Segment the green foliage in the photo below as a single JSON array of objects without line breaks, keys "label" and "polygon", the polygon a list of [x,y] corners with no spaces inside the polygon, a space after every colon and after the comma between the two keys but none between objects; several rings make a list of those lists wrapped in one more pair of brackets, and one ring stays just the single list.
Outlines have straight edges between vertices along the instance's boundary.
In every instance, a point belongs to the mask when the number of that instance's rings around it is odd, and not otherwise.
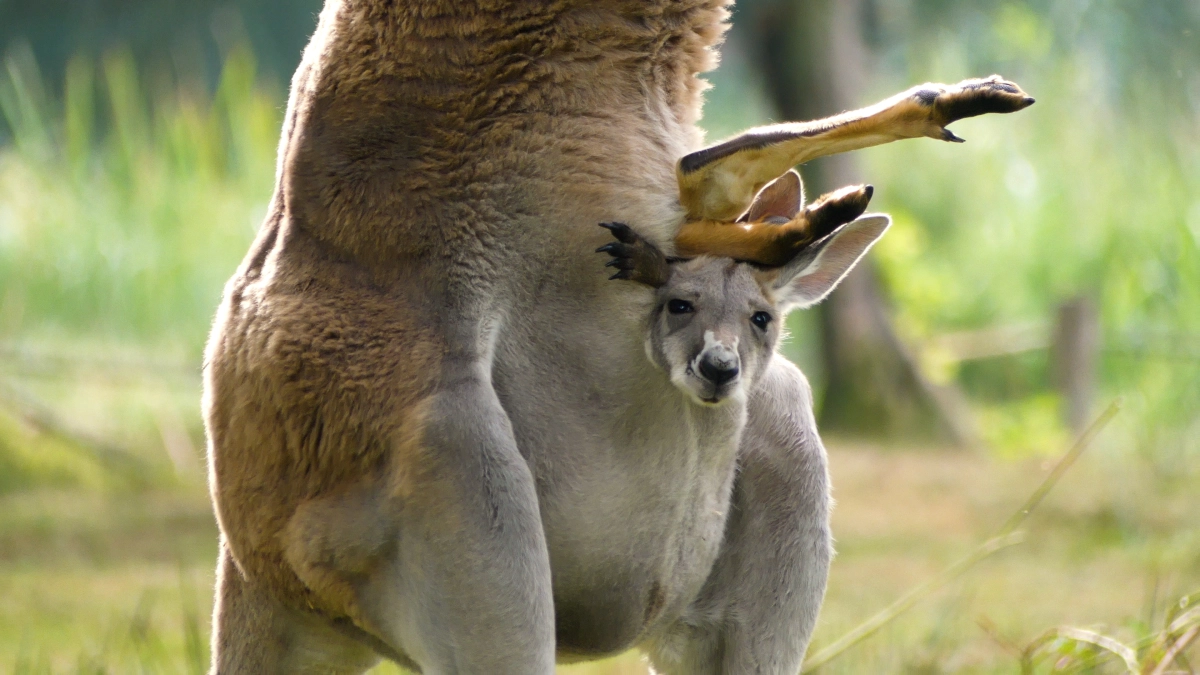
[{"label": "green foliage", "polygon": [[0,149],[0,340],[79,336],[93,342],[137,343],[150,348],[181,350],[193,361],[198,355],[223,283],[235,267],[264,214],[271,187],[280,115],[280,93],[256,81],[253,57],[246,49],[235,49],[226,61],[215,96],[180,85],[161,86],[148,91],[130,54],[121,50],[108,54],[99,65],[79,58],[68,67],[62,97],[49,97],[29,52],[10,53],[0,80],[0,110],[14,134],[12,145]]},{"label": "green foliage", "polygon": [[0,411],[0,495],[33,485],[38,485],[51,487],[96,489],[106,485],[110,477],[103,467],[69,443],[35,432],[24,425],[17,419]]},{"label": "green foliage", "polygon": [[878,0],[877,42],[893,67],[928,66],[921,60],[940,52],[971,73],[997,69],[1020,76],[1065,62],[1088,62],[1104,74],[1089,98],[1093,103],[1116,108],[1126,113],[1155,109],[1173,111],[1179,120],[1200,111],[1200,92],[1195,65],[1200,61],[1200,6],[1192,0],[1161,0],[1151,3],[1120,0],[907,0]]},{"label": "green foliage", "polygon": [[[323,0],[212,0],[41,0],[0,0],[0,45],[24,44],[33,51],[57,88],[69,61],[81,54],[96,56],[117,45],[126,45],[147,70],[156,75],[169,73],[212,85],[223,56],[236,44],[250,45],[263,69],[276,80],[287,77],[298,63],[303,46],[313,30]],[[0,136],[5,125],[0,119]]]},{"label": "green foliage", "polygon": [[[1049,10],[1033,4],[1011,3],[945,9],[957,21],[957,36],[924,27],[929,39],[899,39],[883,58],[894,74],[884,81],[951,81],[996,70],[1020,82],[1039,103],[1014,117],[960,122],[955,131],[969,140],[965,147],[916,141],[865,152],[869,179],[880,186],[876,205],[896,216],[896,226],[877,248],[902,332],[915,344],[947,331],[1052,320],[1058,303],[1078,294],[1092,298],[1100,309],[1103,335],[1102,386],[1109,391],[1130,396],[1129,441],[1149,453],[1196,444],[1186,439],[1200,433],[1200,200],[1200,127],[1196,124],[1200,87],[1193,68],[1184,79],[1172,70],[1150,71],[1150,58],[1161,67],[1182,59],[1200,62],[1196,39],[1188,39],[1187,26],[1200,25],[1200,16],[1180,17],[1175,29],[1162,30],[1163,12],[1186,12],[1184,7],[1167,2],[1129,20],[1154,24],[1116,27],[1115,18],[1068,3]],[[1046,360],[1024,356],[965,366],[948,372],[995,411],[994,420],[1020,419],[1027,401],[1050,393]],[[1149,52],[1135,55],[1119,46],[1135,32]],[[952,19],[927,17],[917,10],[916,17],[942,27]],[[1126,54],[1147,68],[1130,72]],[[1065,33],[1071,16],[1074,33]]]}]

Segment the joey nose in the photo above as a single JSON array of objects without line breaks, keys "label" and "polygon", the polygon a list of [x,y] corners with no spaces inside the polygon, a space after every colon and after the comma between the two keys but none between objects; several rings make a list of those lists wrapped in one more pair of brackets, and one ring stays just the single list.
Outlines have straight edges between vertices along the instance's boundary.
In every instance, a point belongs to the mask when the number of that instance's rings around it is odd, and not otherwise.
[{"label": "joey nose", "polygon": [[701,361],[699,368],[701,375],[715,385],[720,386],[732,380],[738,376],[739,372],[738,361],[734,358],[725,359],[720,357],[706,356]]}]

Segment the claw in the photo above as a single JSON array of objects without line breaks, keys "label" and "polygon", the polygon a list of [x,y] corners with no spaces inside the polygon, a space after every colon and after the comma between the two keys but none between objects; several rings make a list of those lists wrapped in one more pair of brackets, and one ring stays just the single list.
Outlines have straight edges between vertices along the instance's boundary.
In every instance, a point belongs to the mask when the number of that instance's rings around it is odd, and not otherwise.
[{"label": "claw", "polygon": [[615,258],[627,258],[633,256],[633,249],[631,245],[618,242],[614,242],[604,247],[607,249],[604,251]]},{"label": "claw", "polygon": [[797,230],[795,234],[797,244],[805,244],[825,236],[841,226],[858,218],[865,211],[874,191],[871,185],[849,186],[822,196],[805,209],[807,227]]},{"label": "claw", "polygon": [[942,128],[942,140],[950,142],[959,143],[964,143],[965,139],[959,137],[950,130],[946,128]]},{"label": "claw", "polygon": [[611,231],[614,237],[624,243],[632,243],[637,240],[637,236],[629,226],[623,223],[617,222],[611,222],[607,223],[600,223],[599,226]]},{"label": "claw", "polygon": [[619,222],[599,223],[602,228],[608,229],[618,241],[608,243],[598,248],[595,252],[608,254],[613,257],[605,263],[605,267],[613,268],[617,270],[608,280],[631,280],[653,287],[659,287],[665,284],[670,274],[669,262],[657,248],[643,239],[629,226]]}]

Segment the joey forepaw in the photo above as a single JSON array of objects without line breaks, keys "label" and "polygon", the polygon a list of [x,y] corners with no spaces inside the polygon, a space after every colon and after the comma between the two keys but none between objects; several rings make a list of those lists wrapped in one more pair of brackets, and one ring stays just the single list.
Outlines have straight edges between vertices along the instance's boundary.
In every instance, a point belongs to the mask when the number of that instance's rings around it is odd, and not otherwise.
[{"label": "joey forepaw", "polygon": [[629,280],[655,287],[661,286],[667,282],[670,272],[669,262],[663,253],[655,246],[641,237],[624,223],[612,222],[598,224],[603,228],[608,229],[618,241],[606,244],[596,249],[596,253],[607,253],[613,257],[605,266],[617,268],[617,272],[611,276],[610,280]]}]

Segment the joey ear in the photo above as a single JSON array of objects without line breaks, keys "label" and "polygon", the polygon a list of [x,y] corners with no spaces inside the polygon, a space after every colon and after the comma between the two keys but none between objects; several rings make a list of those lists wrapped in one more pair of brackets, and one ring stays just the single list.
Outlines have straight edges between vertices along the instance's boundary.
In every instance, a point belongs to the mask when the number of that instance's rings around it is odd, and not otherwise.
[{"label": "joey ear", "polygon": [[747,212],[739,218],[737,222],[758,222],[771,218],[780,218],[784,223],[795,217],[803,205],[804,199],[803,185],[800,176],[796,170],[792,169],[769,183],[758,192]]},{"label": "joey ear", "polygon": [[812,306],[824,299],[853,268],[890,226],[891,218],[881,214],[868,214],[838,228],[829,235],[807,247],[791,261],[780,268],[762,272],[763,280],[776,294],[780,308],[784,311]]}]

